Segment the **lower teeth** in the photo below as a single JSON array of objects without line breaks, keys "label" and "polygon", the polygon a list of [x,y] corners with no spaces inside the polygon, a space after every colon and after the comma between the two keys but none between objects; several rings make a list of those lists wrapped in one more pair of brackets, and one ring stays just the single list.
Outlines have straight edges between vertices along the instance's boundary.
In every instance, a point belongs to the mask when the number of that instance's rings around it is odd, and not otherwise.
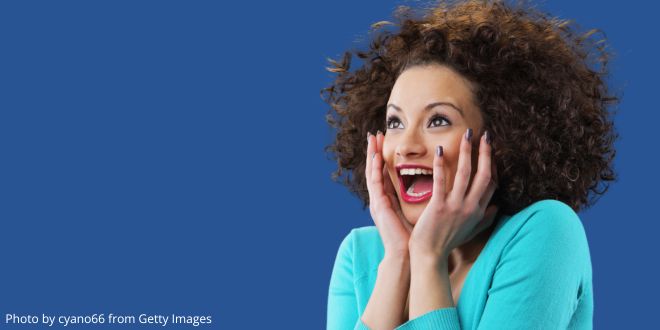
[{"label": "lower teeth", "polygon": [[409,196],[418,197],[422,196],[430,192],[426,191],[428,192],[419,193],[415,193],[414,190],[414,182],[408,189],[406,192]]}]

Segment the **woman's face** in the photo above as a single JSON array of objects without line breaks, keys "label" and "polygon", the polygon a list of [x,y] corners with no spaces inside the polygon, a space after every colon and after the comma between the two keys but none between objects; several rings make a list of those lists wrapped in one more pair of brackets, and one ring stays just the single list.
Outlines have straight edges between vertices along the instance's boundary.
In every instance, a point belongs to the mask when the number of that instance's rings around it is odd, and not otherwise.
[{"label": "woman's face", "polygon": [[[436,64],[409,67],[400,75],[393,86],[387,106],[387,129],[383,144],[383,155],[390,178],[395,189],[404,215],[413,226],[430,200],[432,186],[432,175],[409,175],[413,170],[407,169],[401,173],[401,166],[426,169],[431,173],[436,146],[442,146],[447,192],[452,189],[457,167],[460,142],[469,127],[474,131],[471,141],[478,141],[482,132],[483,119],[479,109],[475,102],[470,82],[448,67]],[[475,148],[473,148],[472,170],[473,176],[477,168]]]}]

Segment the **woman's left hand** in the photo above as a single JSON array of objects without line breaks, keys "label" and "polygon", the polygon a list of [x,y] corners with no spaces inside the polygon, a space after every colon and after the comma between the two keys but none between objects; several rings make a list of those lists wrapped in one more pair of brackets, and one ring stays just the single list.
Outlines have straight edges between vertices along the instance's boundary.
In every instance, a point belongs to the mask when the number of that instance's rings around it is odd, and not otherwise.
[{"label": "woman's left hand", "polygon": [[415,225],[409,241],[409,250],[412,257],[419,256],[445,260],[453,249],[470,240],[480,232],[490,226],[494,220],[497,209],[495,205],[487,207],[496,188],[496,184],[491,166],[491,146],[485,134],[481,137],[479,145],[478,168],[469,192],[466,193],[469,184],[471,173],[472,144],[468,132],[463,137],[460,147],[457,171],[452,190],[448,194],[445,190],[445,176],[443,158],[436,149],[433,164],[433,190],[431,199]]}]

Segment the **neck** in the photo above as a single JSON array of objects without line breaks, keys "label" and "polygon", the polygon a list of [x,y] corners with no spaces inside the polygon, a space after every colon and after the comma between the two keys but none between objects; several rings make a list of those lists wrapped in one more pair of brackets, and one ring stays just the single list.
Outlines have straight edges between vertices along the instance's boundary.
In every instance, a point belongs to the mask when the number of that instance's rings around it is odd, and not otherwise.
[{"label": "neck", "polygon": [[481,251],[487,242],[491,234],[495,227],[495,221],[491,226],[482,231],[470,240],[455,248],[450,253],[448,258],[449,272],[451,272],[456,269],[460,269],[463,267],[471,265],[475,262]]}]

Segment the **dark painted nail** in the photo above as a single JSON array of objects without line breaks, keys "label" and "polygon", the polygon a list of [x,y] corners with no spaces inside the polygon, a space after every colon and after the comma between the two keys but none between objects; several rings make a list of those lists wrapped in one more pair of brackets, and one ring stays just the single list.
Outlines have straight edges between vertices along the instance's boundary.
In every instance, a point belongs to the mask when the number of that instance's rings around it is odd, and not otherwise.
[{"label": "dark painted nail", "polygon": [[470,140],[472,136],[472,129],[470,128],[468,128],[465,136],[466,140],[470,141]]},{"label": "dark painted nail", "polygon": [[492,140],[492,137],[489,131],[487,129],[484,134],[485,136],[485,140],[487,144],[491,144]]},{"label": "dark painted nail", "polygon": [[436,154],[440,157],[444,156],[443,155],[443,147],[441,146],[437,146],[436,150]]}]

